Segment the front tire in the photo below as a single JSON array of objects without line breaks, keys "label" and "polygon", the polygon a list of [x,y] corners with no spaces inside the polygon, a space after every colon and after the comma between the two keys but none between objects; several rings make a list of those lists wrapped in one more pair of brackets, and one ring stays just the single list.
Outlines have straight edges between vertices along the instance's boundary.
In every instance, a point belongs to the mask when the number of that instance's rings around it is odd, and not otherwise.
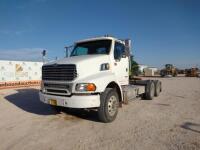
[{"label": "front tire", "polygon": [[100,95],[100,99],[101,103],[99,109],[98,107],[98,112],[99,120],[105,123],[111,122],[114,121],[118,113],[119,101],[119,97],[115,89],[110,88],[106,88],[106,90]]}]

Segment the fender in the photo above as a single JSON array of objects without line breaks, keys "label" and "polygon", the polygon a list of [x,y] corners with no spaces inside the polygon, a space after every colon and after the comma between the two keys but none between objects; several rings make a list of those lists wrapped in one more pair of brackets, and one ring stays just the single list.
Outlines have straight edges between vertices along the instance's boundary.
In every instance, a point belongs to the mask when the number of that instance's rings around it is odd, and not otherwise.
[{"label": "fender", "polygon": [[[97,86],[95,87],[97,88],[95,92],[100,93],[104,92],[106,88],[111,82],[115,82],[118,86],[120,90],[122,96],[123,94],[121,87],[119,83],[116,79],[116,78],[115,74],[110,71],[103,71],[101,72],[100,72],[96,74],[94,74],[90,76],[84,77],[86,78],[81,78],[80,80],[76,80],[74,83],[73,92],[76,93],[75,88],[76,84],[79,83],[93,83]],[[123,101],[123,98],[122,99]]]}]

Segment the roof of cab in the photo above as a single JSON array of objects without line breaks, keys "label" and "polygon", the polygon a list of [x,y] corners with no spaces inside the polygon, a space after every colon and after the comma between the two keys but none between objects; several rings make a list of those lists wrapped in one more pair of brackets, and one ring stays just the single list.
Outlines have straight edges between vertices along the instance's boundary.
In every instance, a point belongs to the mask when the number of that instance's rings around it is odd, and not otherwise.
[{"label": "roof of cab", "polygon": [[80,40],[75,42],[76,44],[79,43],[92,41],[101,40],[114,40],[118,41],[122,43],[125,43],[123,41],[118,39],[114,37],[108,36],[101,36],[102,37],[87,38],[89,39]]}]

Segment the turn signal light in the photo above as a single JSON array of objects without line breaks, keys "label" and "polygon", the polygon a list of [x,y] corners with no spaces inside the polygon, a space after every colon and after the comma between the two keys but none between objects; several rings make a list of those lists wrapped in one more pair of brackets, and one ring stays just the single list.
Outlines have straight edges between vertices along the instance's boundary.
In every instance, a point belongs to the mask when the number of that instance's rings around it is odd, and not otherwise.
[{"label": "turn signal light", "polygon": [[95,91],[96,90],[96,86],[92,83],[88,83],[90,84],[87,84],[87,91]]},{"label": "turn signal light", "polygon": [[85,92],[90,91],[95,91],[96,89],[96,88],[95,84],[91,83],[80,83],[76,85],[76,91],[84,92],[87,91]]}]

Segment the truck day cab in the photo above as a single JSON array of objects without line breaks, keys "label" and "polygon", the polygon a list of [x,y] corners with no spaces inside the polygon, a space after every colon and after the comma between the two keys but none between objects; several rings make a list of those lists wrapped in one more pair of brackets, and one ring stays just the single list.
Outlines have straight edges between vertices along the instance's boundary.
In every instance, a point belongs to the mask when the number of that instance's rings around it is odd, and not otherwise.
[{"label": "truck day cab", "polygon": [[146,99],[153,99],[154,96],[158,96],[161,91],[161,82],[157,80],[130,80],[129,76],[131,57],[131,40],[120,40],[113,37],[104,36],[102,37],[92,38],[76,42],[70,56],[65,58],[44,64],[42,68],[42,76],[41,89],[39,93],[40,99],[43,102],[51,105],[72,108],[93,108],[97,109],[99,119],[103,122],[112,122],[117,116],[119,106],[137,97],[141,96]]}]

